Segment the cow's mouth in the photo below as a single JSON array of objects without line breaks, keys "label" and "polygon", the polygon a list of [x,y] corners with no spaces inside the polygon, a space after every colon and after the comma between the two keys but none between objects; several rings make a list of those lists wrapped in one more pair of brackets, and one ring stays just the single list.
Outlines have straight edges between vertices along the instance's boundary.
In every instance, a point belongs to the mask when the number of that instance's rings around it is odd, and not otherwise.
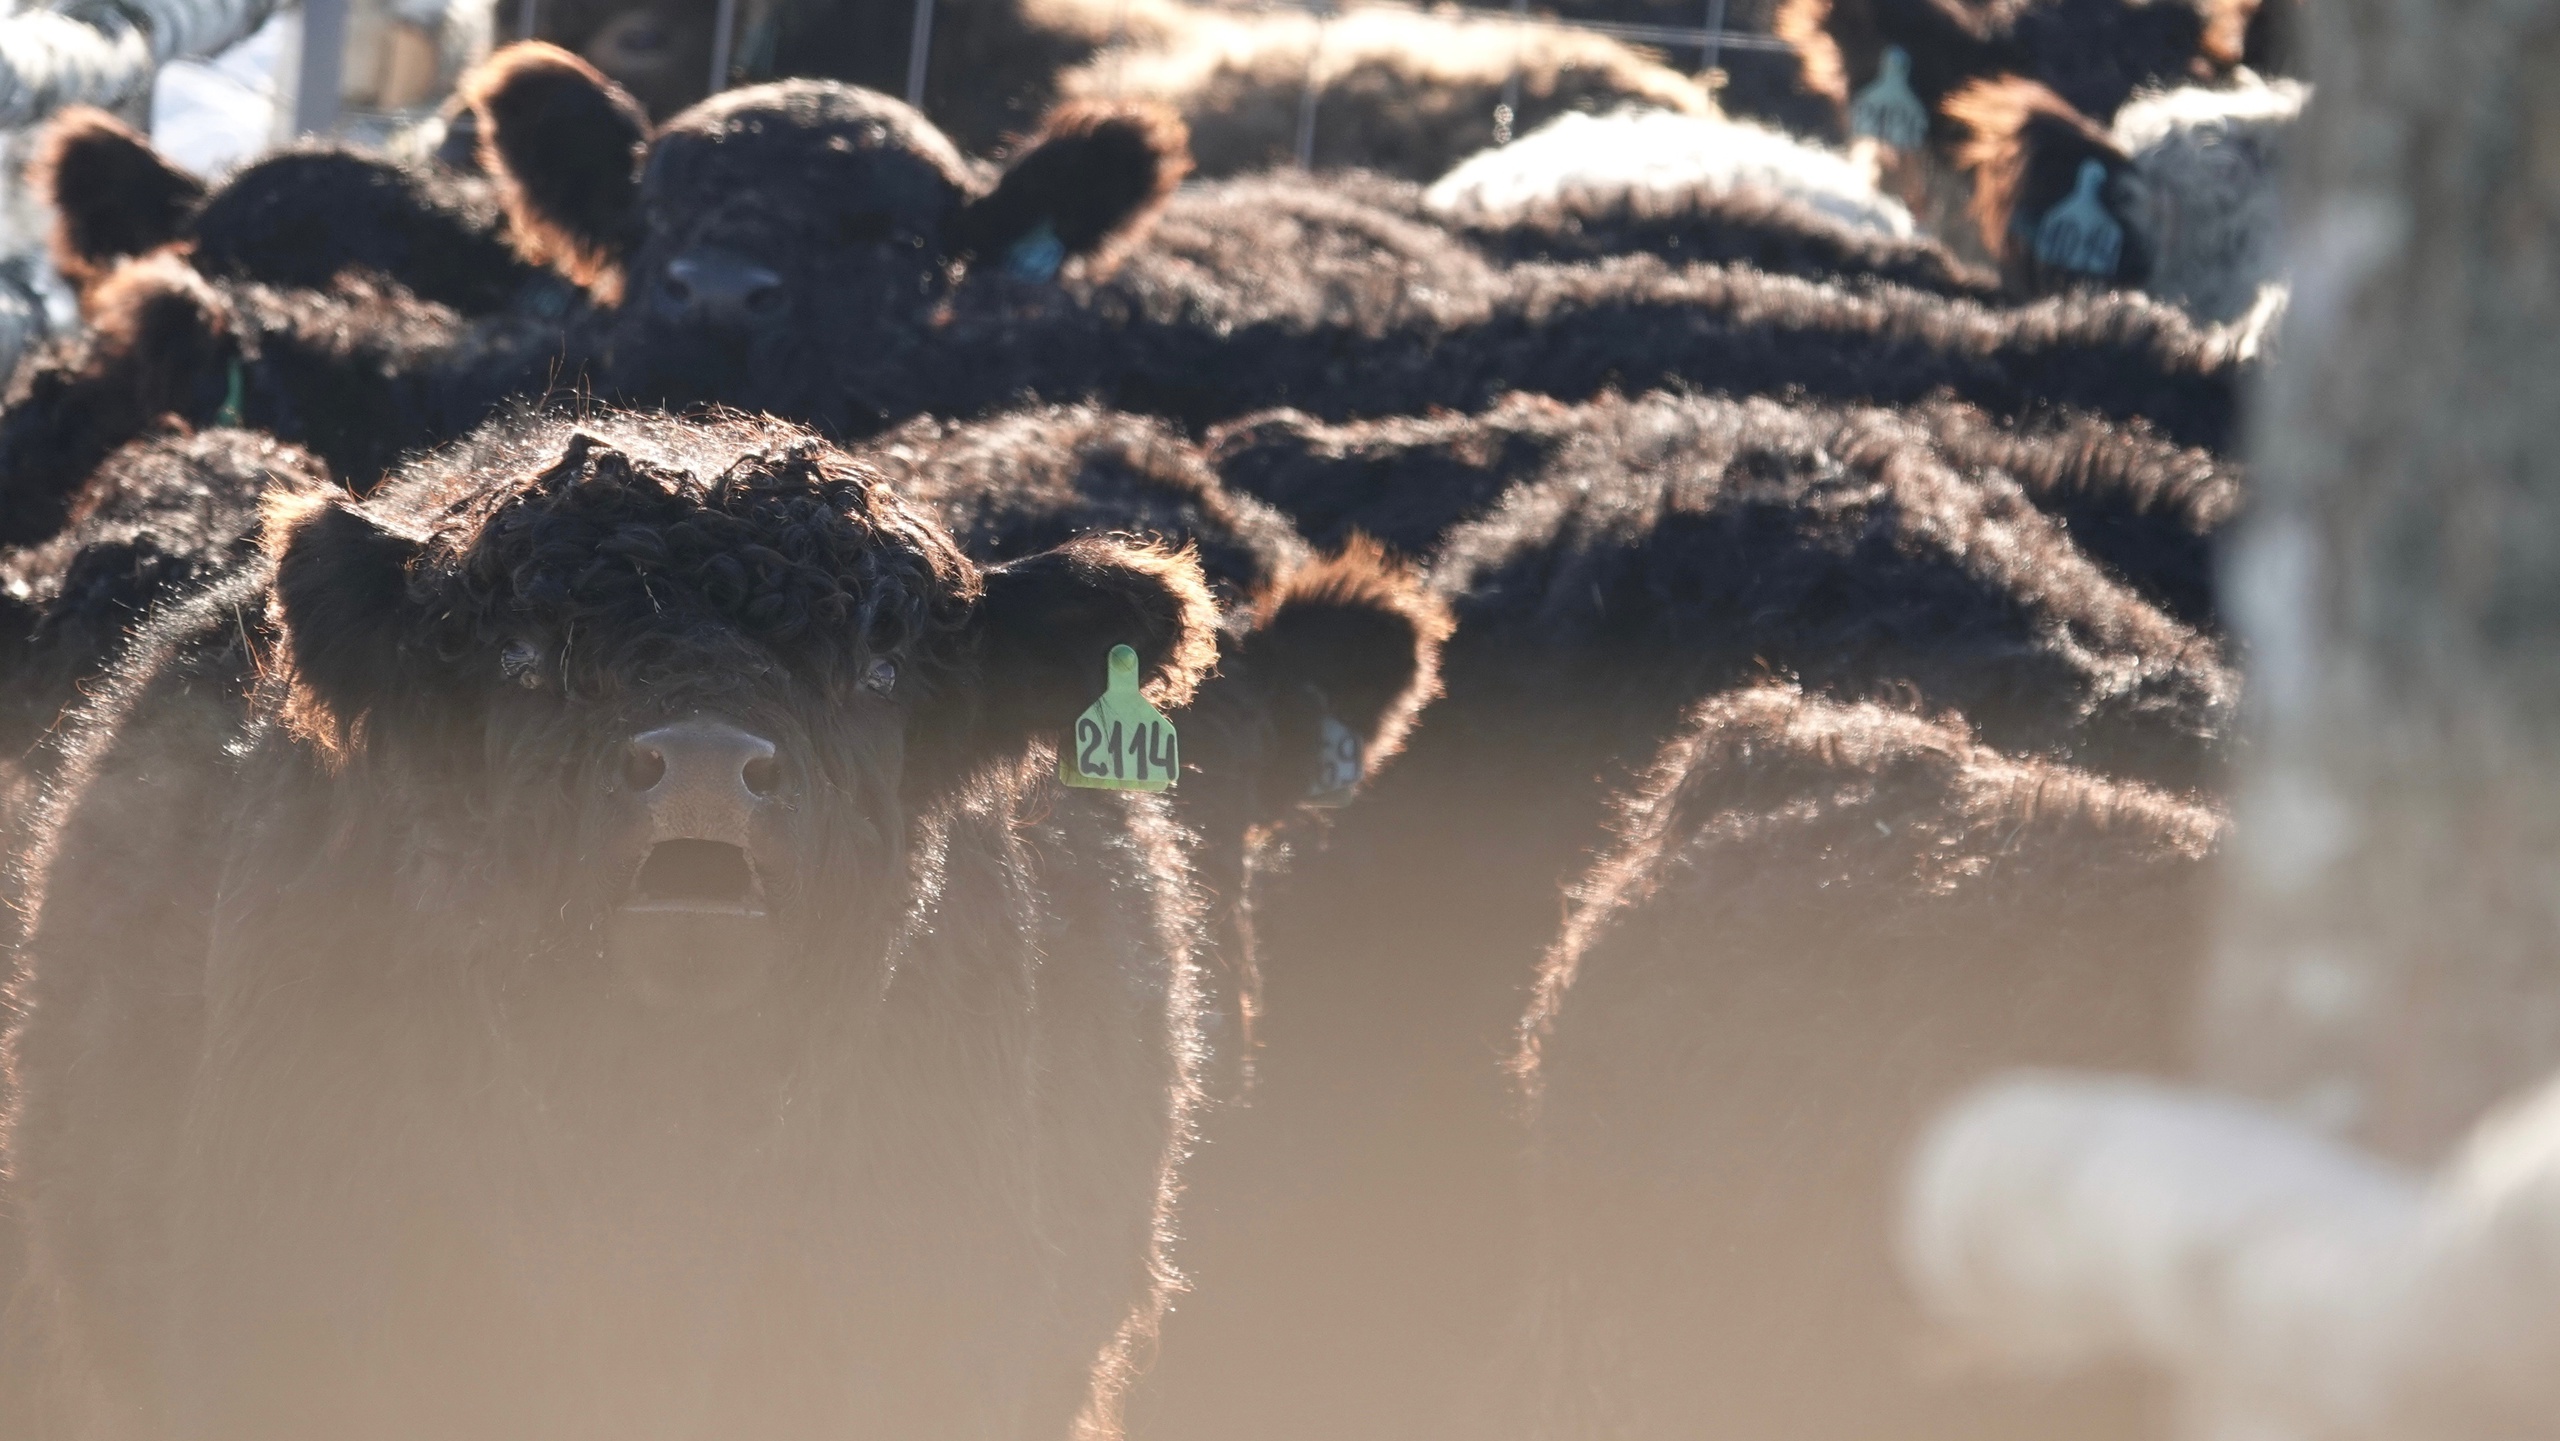
[{"label": "cow's mouth", "polygon": [[700,839],[663,840],[652,847],[636,875],[623,906],[624,911],[757,917],[764,915],[763,893],[753,865],[744,849],[734,844]]}]

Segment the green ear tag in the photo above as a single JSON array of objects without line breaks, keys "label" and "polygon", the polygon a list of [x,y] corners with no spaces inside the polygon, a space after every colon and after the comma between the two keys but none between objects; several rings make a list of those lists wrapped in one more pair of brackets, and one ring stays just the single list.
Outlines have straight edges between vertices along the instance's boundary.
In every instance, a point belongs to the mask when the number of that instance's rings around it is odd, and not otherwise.
[{"label": "green ear tag", "polygon": [[236,428],[243,424],[242,409],[245,385],[244,365],[237,356],[228,363],[226,396],[214,420],[217,427]]},{"label": "green ear tag", "polygon": [[1347,805],[1365,773],[1362,742],[1359,735],[1328,713],[1321,721],[1319,754],[1315,778],[1304,801],[1311,806],[1329,808]]},{"label": "green ear tag", "polygon": [[1878,77],[1856,95],[1851,106],[1852,131],[1855,135],[1873,138],[1904,153],[1918,150],[1925,137],[1928,114],[1908,82],[1909,56],[1901,46],[1888,46],[1882,53]]},{"label": "green ear tag", "polygon": [[1180,765],[1176,728],[1140,693],[1138,656],[1130,646],[1116,644],[1109,653],[1106,692],[1079,716],[1059,757],[1059,775],[1065,785],[1116,790],[1161,791],[1174,785]]},{"label": "green ear tag", "polygon": [[2048,211],[2036,228],[2033,247],[2036,258],[2047,265],[2100,276],[2112,276],[2118,267],[2123,243],[2123,228],[2106,210],[2098,197],[2107,175],[2101,162],[2093,159],[2081,162],[2073,194]]}]

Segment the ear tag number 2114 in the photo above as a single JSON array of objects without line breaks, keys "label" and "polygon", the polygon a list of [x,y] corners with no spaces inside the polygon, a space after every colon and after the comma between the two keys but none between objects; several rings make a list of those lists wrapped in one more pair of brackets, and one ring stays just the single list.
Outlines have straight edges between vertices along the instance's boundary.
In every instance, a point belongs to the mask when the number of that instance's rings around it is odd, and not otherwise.
[{"label": "ear tag number 2114", "polygon": [[1109,653],[1105,693],[1079,716],[1059,756],[1060,778],[1067,786],[1119,790],[1162,791],[1174,785],[1179,769],[1179,744],[1174,726],[1139,692],[1137,655],[1131,646],[1115,645]]}]

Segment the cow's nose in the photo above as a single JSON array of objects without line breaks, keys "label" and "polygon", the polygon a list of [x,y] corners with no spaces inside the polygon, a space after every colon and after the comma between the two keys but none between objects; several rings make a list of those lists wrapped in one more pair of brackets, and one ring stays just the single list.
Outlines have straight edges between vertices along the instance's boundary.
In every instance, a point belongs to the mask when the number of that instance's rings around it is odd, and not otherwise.
[{"label": "cow's nose", "polygon": [[648,809],[654,839],[699,839],[745,845],[753,816],[776,795],[782,780],[775,744],[727,722],[696,718],[650,730],[634,736],[623,749],[622,780]]},{"label": "cow's nose", "polygon": [[669,319],[743,329],[766,322],[781,314],[783,294],[782,279],[777,272],[729,251],[706,247],[685,252],[667,263],[653,294],[659,311]]}]

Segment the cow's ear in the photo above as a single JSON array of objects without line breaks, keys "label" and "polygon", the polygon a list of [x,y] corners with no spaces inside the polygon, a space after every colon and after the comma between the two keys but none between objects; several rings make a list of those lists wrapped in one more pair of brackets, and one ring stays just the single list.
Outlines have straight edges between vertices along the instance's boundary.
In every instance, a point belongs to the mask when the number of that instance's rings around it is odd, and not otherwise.
[{"label": "cow's ear", "polygon": [[1047,279],[1066,258],[1083,255],[1104,263],[1143,235],[1191,167],[1188,132],[1179,115],[1159,105],[1071,101],[1054,108],[989,193],[969,203],[956,222],[953,251],[1032,279]]},{"label": "cow's ear", "polygon": [[2117,208],[2131,161],[2106,132],[2047,87],[2025,79],[2005,76],[1973,83],[1949,96],[1942,111],[1963,132],[1958,162],[1972,174],[1974,195],[1969,207],[1987,248],[2001,260],[2004,276],[2021,289],[2042,289],[2048,278],[2035,252],[2036,232],[2044,219],[2073,197],[2084,163],[2096,163],[2105,179],[2097,200],[2117,226],[2122,242],[2114,268],[2098,279],[2125,285],[2139,284],[2147,275],[2148,260]]},{"label": "cow's ear", "polygon": [[965,629],[967,660],[929,724],[940,754],[926,768],[965,772],[1061,735],[1106,690],[1109,654],[1116,645],[1128,644],[1138,655],[1141,691],[1161,710],[1185,705],[1216,659],[1217,610],[1192,553],[1092,536],[988,570]]},{"label": "cow's ear", "polygon": [[263,542],[274,561],[273,608],[281,628],[290,689],[288,714],[295,730],[334,755],[350,747],[365,716],[394,699],[419,679],[418,615],[407,597],[409,570],[423,549],[424,539],[391,526],[342,495],[285,492],[270,495],[265,504]]},{"label": "cow's ear", "polygon": [[102,110],[75,106],[60,113],[44,130],[29,167],[29,185],[55,209],[51,248],[56,269],[84,293],[123,259],[141,255],[181,238],[188,218],[206,197],[205,183],[164,157],[143,136]]},{"label": "cow's ear", "polygon": [[1299,567],[1256,598],[1251,627],[1227,641],[1219,674],[1203,684],[1194,712],[1202,721],[1189,753],[1199,761],[1203,793],[1224,799],[1238,813],[1219,817],[1218,823],[1266,824],[1282,819],[1302,804],[1339,804],[1398,753],[1424,707],[1439,694],[1439,655],[1455,624],[1448,608],[1411,567],[1392,559],[1366,537],[1355,536],[1338,555]]},{"label": "cow's ear", "polygon": [[502,49],[463,80],[460,92],[471,108],[482,168],[498,182],[516,244],[530,261],[550,267],[608,297],[618,294],[623,262],[632,243],[640,179],[650,133],[645,113],[628,94],[579,57],[546,43],[525,42]]}]

